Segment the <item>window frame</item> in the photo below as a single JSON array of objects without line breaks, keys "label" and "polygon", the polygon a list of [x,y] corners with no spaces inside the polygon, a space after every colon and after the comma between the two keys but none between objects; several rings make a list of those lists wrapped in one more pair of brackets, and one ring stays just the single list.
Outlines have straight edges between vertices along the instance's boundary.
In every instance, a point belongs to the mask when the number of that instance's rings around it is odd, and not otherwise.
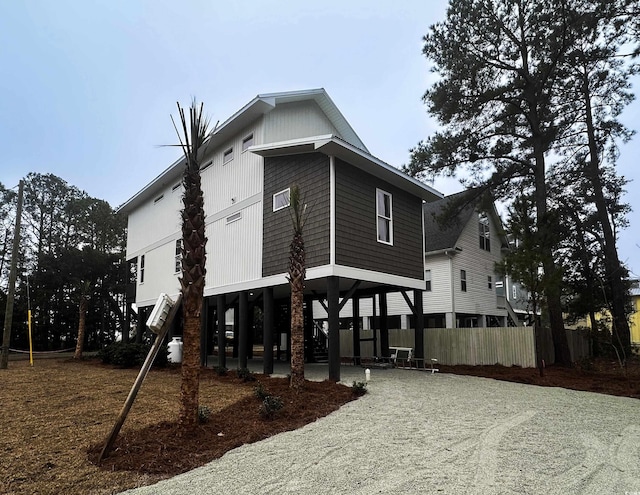
[{"label": "window frame", "polygon": [[182,269],[182,264],[181,266],[182,258],[182,243],[183,239],[179,238],[180,239],[176,239],[175,245],[174,268],[174,274],[180,274]]},{"label": "window frame", "polygon": [[139,268],[138,272],[139,274],[139,284],[143,284],[144,282],[145,262],[145,254],[141,254],[143,255],[140,255]]},{"label": "window frame", "polygon": [[[393,199],[392,194],[382,189],[376,188],[376,195],[375,199],[376,209],[376,230],[377,242],[388,245],[393,246],[394,241],[393,228]],[[389,216],[385,215],[386,212],[380,212],[380,196],[389,198],[388,204]],[[387,228],[388,240],[381,238],[380,220],[386,222]]]},{"label": "window frame", "polygon": [[425,270],[425,292],[431,292],[432,290],[432,283],[431,270],[429,270],[431,269]]},{"label": "window frame", "polygon": [[492,277],[493,276],[489,275],[487,277],[487,286],[489,290],[492,290],[493,288],[493,282]]},{"label": "window frame", "polygon": [[491,244],[490,240],[491,234],[490,224],[488,215],[485,213],[478,213],[479,239],[479,245],[480,249],[491,253]]},{"label": "window frame", "polygon": [[251,133],[245,136],[242,141],[241,150],[244,153],[248,148],[254,144],[254,134],[252,131]]},{"label": "window frame", "polygon": [[460,271],[460,288],[461,292],[467,292],[467,275],[466,270],[462,269]]},{"label": "window frame", "polygon": [[228,163],[234,160],[234,154],[233,147],[230,147],[223,152],[223,161],[222,159],[223,165],[229,164]]},{"label": "window frame", "polygon": [[[290,205],[290,197],[291,189],[290,187],[273,194],[272,207],[273,212],[276,212],[289,207]],[[286,193],[287,200],[285,205],[280,206],[276,207],[276,198],[282,194]]]},{"label": "window frame", "polygon": [[226,225],[228,225],[236,222],[242,219],[242,213],[243,212],[239,211],[237,212],[232,214],[226,217]]}]

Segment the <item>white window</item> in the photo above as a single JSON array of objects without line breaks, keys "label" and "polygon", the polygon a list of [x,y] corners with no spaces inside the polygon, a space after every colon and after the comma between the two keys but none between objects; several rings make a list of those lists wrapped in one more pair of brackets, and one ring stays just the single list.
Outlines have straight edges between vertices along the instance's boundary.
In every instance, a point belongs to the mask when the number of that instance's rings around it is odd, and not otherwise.
[{"label": "white window", "polygon": [[243,139],[242,144],[242,152],[246,151],[249,147],[253,145],[254,141],[254,137],[253,133],[251,133]]},{"label": "white window", "polygon": [[393,231],[392,208],[392,198],[391,194],[377,188],[376,193],[377,234],[377,242],[393,245]]},{"label": "white window", "polygon": [[290,206],[290,187],[284,190],[277,193],[273,195],[273,210],[274,212],[287,207]]},{"label": "white window", "polygon": [[175,256],[174,273],[179,273],[181,272],[182,250],[182,239],[177,239],[175,243]]},{"label": "white window", "polygon": [[466,292],[467,290],[467,285],[466,270],[460,270],[461,290],[462,292]]},{"label": "white window", "polygon": [[226,164],[232,160],[233,160],[233,148],[230,148],[223,152],[223,164]]},{"label": "white window", "polygon": [[140,257],[139,274],[139,278],[140,276],[139,282],[140,284],[144,283],[145,267],[145,255],[141,255]]},{"label": "white window", "polygon": [[229,224],[237,221],[241,219],[242,215],[241,211],[236,213],[226,218],[226,224]]},{"label": "white window", "polygon": [[480,212],[479,217],[479,247],[483,250],[490,251],[490,235],[489,220],[486,214]]},{"label": "white window", "polygon": [[432,289],[431,274],[431,270],[425,270],[425,279],[426,283],[425,286],[425,291],[431,291]]}]

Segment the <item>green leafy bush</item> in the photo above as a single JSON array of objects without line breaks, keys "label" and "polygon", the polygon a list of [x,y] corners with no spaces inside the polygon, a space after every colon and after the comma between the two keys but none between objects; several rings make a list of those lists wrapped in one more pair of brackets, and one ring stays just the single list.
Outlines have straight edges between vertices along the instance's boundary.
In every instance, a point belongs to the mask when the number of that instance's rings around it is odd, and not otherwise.
[{"label": "green leafy bush", "polygon": [[257,385],[254,388],[254,393],[255,395],[259,400],[264,401],[264,399],[270,395],[266,388],[264,387],[262,383],[258,381]]},{"label": "green leafy bush", "polygon": [[259,408],[259,413],[263,419],[270,419],[280,410],[285,406],[281,398],[277,396],[267,395],[263,400]]},{"label": "green leafy bush", "polygon": [[216,366],[215,368],[214,366],[214,370],[218,376],[226,376],[229,370],[225,367],[223,366]]},{"label": "green leafy bush", "polygon": [[357,396],[361,396],[367,393],[366,386],[367,388],[367,383],[365,382],[359,382],[353,381],[352,388],[352,393]]},{"label": "green leafy bush", "polygon": [[198,420],[200,424],[207,423],[212,413],[211,409],[208,406],[204,405],[199,405],[198,408]]},{"label": "green leafy bush", "polygon": [[[150,344],[129,343],[115,342],[104,347],[98,352],[98,356],[104,364],[110,364],[124,368],[140,367],[144,362],[151,348]],[[166,367],[168,364],[168,346],[163,344],[160,349],[154,361],[154,366],[159,367]]]},{"label": "green leafy bush", "polygon": [[248,368],[240,368],[236,370],[237,377],[241,379],[245,382],[255,381],[256,377],[252,374]]}]

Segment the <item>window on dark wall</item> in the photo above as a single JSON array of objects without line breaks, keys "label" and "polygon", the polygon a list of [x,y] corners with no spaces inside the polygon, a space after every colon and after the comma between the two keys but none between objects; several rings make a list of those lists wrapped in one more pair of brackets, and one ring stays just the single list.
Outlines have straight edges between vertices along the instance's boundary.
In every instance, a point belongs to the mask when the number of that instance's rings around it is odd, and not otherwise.
[{"label": "window on dark wall", "polygon": [[482,212],[479,216],[479,247],[483,250],[490,251],[490,234],[489,219],[487,215]]},{"label": "window on dark wall", "polygon": [[392,195],[380,189],[376,189],[376,203],[377,225],[377,238],[378,242],[393,245],[393,229],[392,206]]},{"label": "window on dark wall", "polygon": [[467,290],[467,285],[466,270],[460,270],[460,274],[461,290],[462,292],[466,292]]},{"label": "window on dark wall", "polygon": [[273,210],[274,212],[279,210],[290,206],[290,188],[288,188],[273,195]]}]

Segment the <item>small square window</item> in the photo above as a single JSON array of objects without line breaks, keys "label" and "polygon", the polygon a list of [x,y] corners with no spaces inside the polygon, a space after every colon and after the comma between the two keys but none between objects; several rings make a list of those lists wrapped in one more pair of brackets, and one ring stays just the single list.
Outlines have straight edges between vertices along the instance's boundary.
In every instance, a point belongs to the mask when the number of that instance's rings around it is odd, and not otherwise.
[{"label": "small square window", "polygon": [[254,137],[253,133],[251,133],[243,139],[242,144],[242,150],[243,152],[247,150],[248,148],[254,144]]},{"label": "small square window", "polygon": [[273,195],[273,210],[274,212],[287,207],[290,206],[290,187],[284,190],[277,193]]},{"label": "small square window", "polygon": [[228,148],[223,154],[223,164],[225,164],[233,160],[233,148]]},{"label": "small square window", "polygon": [[466,270],[460,270],[461,290],[462,292],[466,292],[467,290],[467,285]]}]

